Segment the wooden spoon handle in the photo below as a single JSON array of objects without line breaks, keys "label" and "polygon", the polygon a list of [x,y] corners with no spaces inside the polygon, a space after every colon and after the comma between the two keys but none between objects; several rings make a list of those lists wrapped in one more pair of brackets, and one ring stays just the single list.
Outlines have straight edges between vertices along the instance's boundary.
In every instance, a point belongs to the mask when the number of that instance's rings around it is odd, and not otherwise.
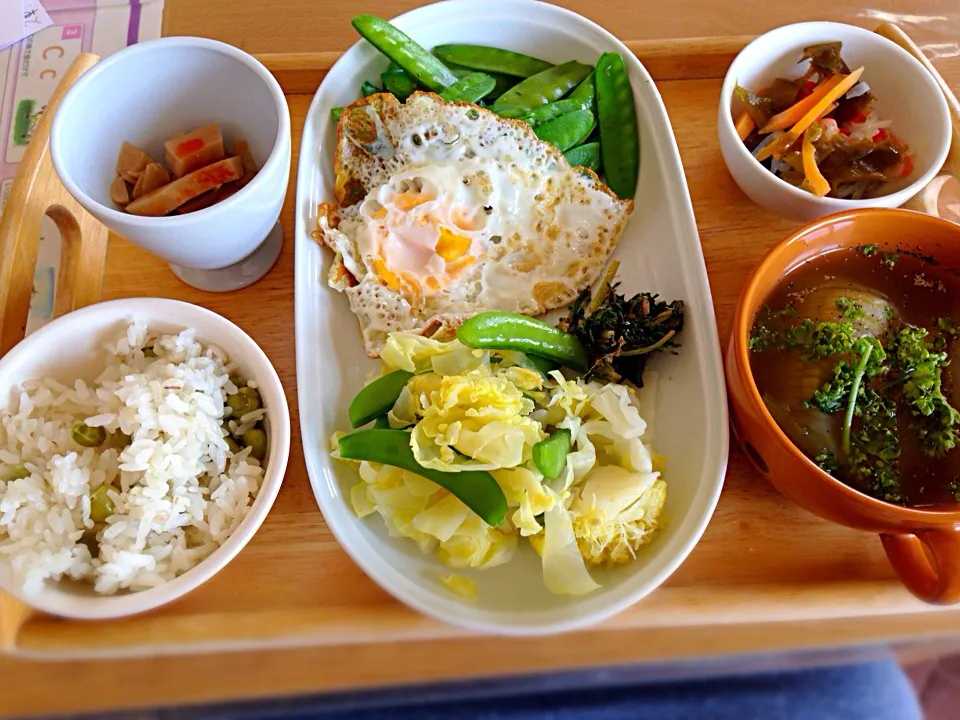
[{"label": "wooden spoon handle", "polygon": [[[108,230],[83,210],[63,186],[55,172],[50,155],[49,135],[53,117],[63,97],[76,80],[100,60],[95,54],[81,54],[74,61],[55,90],[38,123],[16,174],[0,224],[0,358],[24,337],[33,285],[42,218],[46,214],[55,222],[62,236],[62,246],[54,308],[56,316],[100,299]],[[14,650],[19,630],[33,612],[29,607],[10,595],[0,592],[0,654]]]},{"label": "wooden spoon handle", "polygon": [[63,97],[76,80],[100,60],[96,55],[82,53],[75,59],[55,90],[38,123],[16,174],[0,224],[0,357],[24,337],[32,292],[42,218],[47,214],[57,225],[63,241],[54,307],[55,314],[60,314],[100,299],[108,230],[84,211],[63,186],[55,172],[50,155],[49,135],[53,117]]},{"label": "wooden spoon handle", "polygon": [[902,28],[892,23],[885,23],[877,28],[875,32],[897,44],[916,58],[927,70],[937,83],[946,100],[952,120],[953,129],[951,147],[944,167],[945,171],[955,176],[960,172],[960,102],[944,79],[923,52]]}]

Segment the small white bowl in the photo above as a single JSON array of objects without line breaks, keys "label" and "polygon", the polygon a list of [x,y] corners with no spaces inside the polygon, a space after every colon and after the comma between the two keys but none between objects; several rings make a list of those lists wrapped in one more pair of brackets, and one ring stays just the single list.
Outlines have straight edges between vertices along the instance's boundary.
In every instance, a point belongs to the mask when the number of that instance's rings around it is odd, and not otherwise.
[{"label": "small white bowl", "polygon": [[[807,22],[780,27],[758,37],[743,49],[735,59],[725,77],[719,102],[718,129],[721,151],[730,173],[737,184],[755,203],[790,218],[807,221],[840,211],[868,207],[899,207],[919,192],[938,173],[946,158],[951,140],[951,125],[947,104],[936,82],[917,60],[890,40],[863,28],[833,22]],[[914,172],[899,183],[890,183],[888,194],[874,198],[858,200],[819,198],[776,177],[756,160],[738,137],[733,120],[743,107],[733,96],[736,84],[755,91],[764,87],[777,77],[798,78],[806,65],[798,65],[804,48],[814,44],[842,41],[842,54],[850,68],[865,67],[862,78],[877,98],[876,109],[882,118],[892,120],[892,131],[907,143],[913,151]]]},{"label": "small white bowl", "polygon": [[0,360],[0,402],[9,407],[14,401],[16,389],[30,378],[52,377],[71,384],[77,378],[92,379],[103,369],[99,351],[103,342],[118,338],[130,322],[136,320],[144,321],[153,332],[177,332],[187,327],[194,328],[199,341],[220,346],[239,367],[243,378],[257,382],[267,413],[265,421],[269,450],[258,495],[246,516],[228,539],[207,558],[180,576],[156,588],[107,596],[98,595],[86,584],[48,581],[38,594],[25,595],[12,579],[11,567],[0,561],[0,588],[38,610],[60,616],[81,619],[109,619],[141,613],[169,603],[197,588],[228,564],[252,538],[271,508],[281,485],[288,459],[290,440],[289,412],[282,385],[269,359],[254,341],[238,327],[219,315],[201,307],[168,299],[139,298],[104,302],[75,311],[55,320],[27,337]]},{"label": "small white bowl", "polygon": [[[280,85],[264,66],[250,55],[230,45],[202,38],[170,37],[131,46],[100,62],[78,80],[64,98],[53,121],[50,140],[52,161],[62,182],[82,206],[111,230],[178,267],[206,270],[228,267],[247,257],[262,244],[276,224],[287,189],[291,152],[289,109]],[[162,162],[164,142],[177,133],[192,130],[214,122],[220,125],[228,148],[238,139],[245,139],[260,170],[252,181],[236,194],[208,208],[188,214],[163,217],[140,217],[120,211],[108,196],[121,144],[125,139]]]}]

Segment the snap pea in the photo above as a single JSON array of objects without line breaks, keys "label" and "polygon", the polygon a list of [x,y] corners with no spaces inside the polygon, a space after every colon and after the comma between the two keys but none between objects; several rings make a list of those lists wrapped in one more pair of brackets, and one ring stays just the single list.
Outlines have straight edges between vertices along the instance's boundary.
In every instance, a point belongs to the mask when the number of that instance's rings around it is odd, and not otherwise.
[{"label": "snap pea", "polygon": [[442,99],[449,102],[461,101],[471,103],[475,103],[490,94],[496,86],[496,80],[491,76],[477,72],[465,76],[439,94]]},{"label": "snap pea", "polygon": [[413,78],[403,70],[399,70],[389,70],[382,73],[380,77],[386,91],[392,93],[399,101],[404,102],[416,89],[416,84]]},{"label": "snap pea", "polygon": [[535,128],[535,132],[538,137],[556,146],[560,151],[565,151],[582,143],[590,134],[596,125],[595,117],[590,110],[578,110],[549,121]]},{"label": "snap pea", "polygon": [[377,417],[373,424],[374,429],[389,429],[391,428],[388,417],[387,415],[382,415]]},{"label": "snap pea", "polygon": [[71,428],[71,437],[75,443],[84,447],[99,447],[106,439],[107,433],[103,427],[93,427],[89,426],[84,422],[80,421],[73,424]]},{"label": "snap pea", "polygon": [[417,462],[410,445],[410,433],[402,430],[382,429],[363,429],[339,438],[339,450],[341,458],[381,463],[395,467],[420,475],[442,487],[458,498],[483,520],[493,527],[502,523],[507,511],[507,504],[503,491],[489,472],[480,471],[443,472],[423,467]]},{"label": "snap pea", "polygon": [[573,100],[581,104],[582,109],[591,109],[595,98],[595,73],[591,72],[580,84],[576,86],[567,99]]},{"label": "snap pea", "polygon": [[331,116],[334,121],[338,121],[342,115],[345,109],[344,107],[335,107],[331,109]]},{"label": "snap pea", "polygon": [[490,106],[490,110],[498,115],[505,118],[520,119],[524,118],[529,114],[529,110],[523,107],[512,105],[505,105],[500,103],[498,98],[497,102]]},{"label": "snap pea", "polygon": [[631,198],[635,195],[639,171],[640,151],[638,128],[633,95],[625,64],[619,53],[603,53],[598,61],[596,73],[596,92],[603,165],[608,185],[620,198]]},{"label": "snap pea", "polygon": [[457,338],[470,348],[518,350],[527,354],[552,360],[577,370],[585,372],[588,368],[588,360],[586,352],[577,338],[546,323],[517,313],[491,311],[478,314],[465,321],[456,332]]},{"label": "snap pea", "polygon": [[572,437],[570,429],[558,429],[548,438],[535,444],[532,449],[532,457],[535,465],[545,478],[552,480],[559,476],[566,464],[567,454],[572,450]]},{"label": "snap pea", "polygon": [[397,370],[380,377],[368,384],[354,397],[348,409],[348,414],[353,428],[364,425],[389,411],[396,402],[402,390],[414,373],[402,370]]},{"label": "snap pea", "polygon": [[368,81],[364,81],[361,86],[361,94],[365,97],[382,92],[382,90],[373,84]]},{"label": "snap pea", "polygon": [[525,78],[551,68],[553,64],[537,58],[511,51],[494,47],[463,44],[446,44],[434,47],[433,53],[445,63],[452,63],[475,70],[500,73]]},{"label": "snap pea", "polygon": [[579,84],[568,97],[537,107],[522,118],[535,127],[551,120],[578,110],[594,110],[594,92],[593,73]]},{"label": "snap pea", "polygon": [[545,376],[551,371],[559,369],[560,365],[548,359],[520,352],[515,354],[515,364],[524,368],[537,371]]},{"label": "snap pea", "polygon": [[[494,78],[496,84],[493,90],[486,98],[487,101],[494,100],[518,83],[517,78],[499,73],[486,72],[484,74]],[[476,71],[472,69],[454,64],[446,63],[449,70],[460,80]]]},{"label": "snap pea", "polygon": [[457,78],[440,60],[433,56],[404,33],[383,19],[363,13],[352,20],[354,28],[381,52],[407,72],[422,85],[431,90],[438,92],[455,83]]},{"label": "snap pea", "polygon": [[560,99],[585,78],[592,70],[591,66],[573,60],[550,68],[527,78],[505,93],[498,99],[498,103],[504,105],[512,105],[532,110],[537,107]]},{"label": "snap pea", "polygon": [[601,158],[600,144],[596,142],[591,142],[580,145],[569,150],[563,154],[571,166],[579,166],[586,167],[596,172],[600,167],[600,156]]}]

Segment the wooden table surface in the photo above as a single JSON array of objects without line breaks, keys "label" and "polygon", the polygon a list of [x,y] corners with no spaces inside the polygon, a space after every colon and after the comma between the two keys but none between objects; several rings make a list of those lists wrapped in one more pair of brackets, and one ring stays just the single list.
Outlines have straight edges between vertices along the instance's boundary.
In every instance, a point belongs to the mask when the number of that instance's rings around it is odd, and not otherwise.
[{"label": "wooden table surface", "polygon": [[[345,650],[332,648],[59,664],[0,659],[0,714],[72,713],[130,707],[197,703],[418,682],[593,667],[638,662],[661,662],[840,646],[942,641],[945,633],[960,633],[959,610],[928,614],[768,624],[645,629],[585,636],[590,642],[567,638],[508,641],[492,639],[363,645]],[[674,0],[668,4],[625,0],[565,0],[559,3],[589,17],[625,40],[757,34],[778,25],[803,20],[839,20],[872,27],[884,21],[898,21],[927,51],[953,88],[960,84],[960,5],[954,0],[872,0],[873,9],[862,9],[862,0],[797,0],[791,3],[743,0],[733,5],[715,0]],[[716,302],[721,338],[729,331],[737,288],[770,242],[790,231],[792,224],[753,210],[724,174],[711,117],[698,117],[705,105],[715,106],[718,80],[664,82],[659,85],[677,132]],[[360,5],[319,0],[166,0],[164,33],[214,37],[255,53],[343,50],[355,40],[348,21],[359,9],[388,17],[420,4],[414,0],[368,0]],[[285,334],[287,359],[293,357],[293,203],[291,194],[281,219],[288,237],[279,263],[259,286],[267,300],[256,317],[234,318],[257,339],[260,334]],[[135,295],[127,269],[134,263],[142,282],[169,282],[169,295],[198,302],[231,318],[231,298],[184,290],[163,265],[124,242],[111,242],[105,291],[108,298]],[[291,454],[291,473],[305,474],[298,437]],[[295,383],[290,362],[285,377],[296,429]],[[291,98],[291,114],[302,119],[310,97]],[[737,448],[731,451],[731,472],[749,472]],[[304,502],[313,503],[307,486],[291,489],[287,483],[284,493],[307,493]],[[300,138],[294,137],[294,174]],[[715,187],[721,182],[731,189],[718,195]]]}]

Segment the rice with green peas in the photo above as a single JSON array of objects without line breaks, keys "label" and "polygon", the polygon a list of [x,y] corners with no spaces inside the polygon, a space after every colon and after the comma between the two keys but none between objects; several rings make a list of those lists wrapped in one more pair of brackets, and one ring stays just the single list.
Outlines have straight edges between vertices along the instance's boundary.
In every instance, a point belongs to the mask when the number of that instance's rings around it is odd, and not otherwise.
[{"label": "rice with green peas", "polygon": [[[224,542],[242,521],[259,489],[263,471],[251,448],[228,444],[227,434],[239,437],[262,421],[266,410],[257,409],[235,419],[226,399],[239,390],[231,376],[237,369],[220,347],[199,344],[191,328],[173,335],[150,335],[145,324],[134,322],[119,338],[103,347],[104,371],[90,383],[78,378],[71,387],[49,378],[24,382],[11,408],[0,410],[0,563],[10,565],[16,583],[28,594],[37,592],[47,580],[72,579],[90,582],[100,594],[142,590],[163,584],[195,566]],[[93,448],[77,442],[76,422],[86,422],[86,432],[106,440]]]}]

